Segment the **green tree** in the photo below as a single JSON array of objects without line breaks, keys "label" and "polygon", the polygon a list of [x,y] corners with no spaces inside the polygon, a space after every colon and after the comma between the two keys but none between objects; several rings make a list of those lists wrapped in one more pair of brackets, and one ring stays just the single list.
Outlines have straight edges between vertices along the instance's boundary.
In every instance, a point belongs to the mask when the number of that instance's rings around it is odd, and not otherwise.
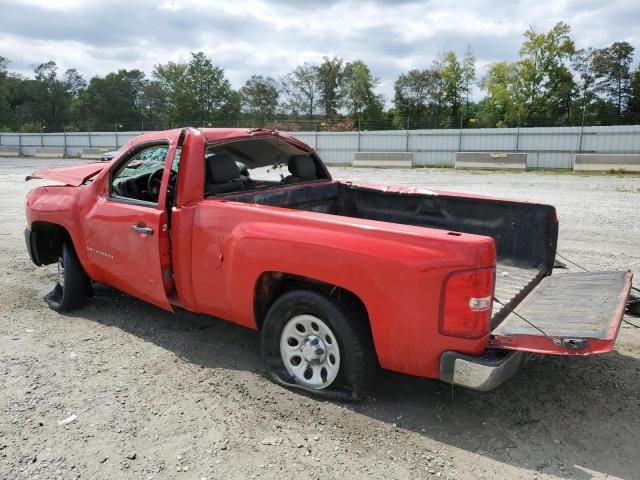
[{"label": "green tree", "polygon": [[71,130],[78,130],[83,127],[82,110],[82,102],[81,97],[87,87],[87,82],[74,67],[66,70],[62,80],[64,90],[68,96],[69,100],[67,107],[66,124],[64,129]]},{"label": "green tree", "polygon": [[394,84],[394,103],[397,113],[402,119],[403,126],[407,124],[407,118],[412,126],[438,126],[439,117],[439,111],[442,101],[441,75],[439,70],[434,68],[430,69],[420,70],[415,69],[400,75]]},{"label": "green tree", "polygon": [[309,119],[313,119],[320,94],[321,88],[319,81],[318,66],[306,63],[296,68],[284,78],[283,87],[289,100],[292,111],[296,111],[304,112]]},{"label": "green tree", "polygon": [[520,118],[525,115],[525,98],[523,97],[517,65],[506,62],[498,62],[490,65],[480,85],[488,94],[479,105],[479,113],[481,124],[492,127],[500,127],[519,122]]},{"label": "green tree", "polygon": [[463,100],[465,83],[463,67],[458,60],[456,55],[452,50],[445,53],[440,63],[440,72],[442,79],[443,92],[445,101],[449,110],[452,124],[455,125],[460,117],[460,110]]},{"label": "green tree", "polygon": [[631,92],[631,66],[633,59],[634,48],[627,42],[616,42],[608,47],[596,50],[593,57],[593,66],[597,80],[597,84],[596,88],[598,92],[615,106],[619,116],[624,111]]},{"label": "green tree", "polygon": [[252,121],[257,121],[260,126],[264,126],[268,120],[272,119],[278,107],[278,99],[279,95],[277,82],[272,78],[259,75],[253,75],[240,90],[241,101],[244,111],[251,116]]},{"label": "green tree", "polygon": [[143,121],[142,128],[147,130],[169,128],[165,122],[164,112],[167,110],[167,97],[161,83],[157,80],[148,80],[144,82],[142,94],[141,113]]},{"label": "green tree", "polygon": [[8,71],[9,60],[1,55],[0,58],[0,129],[6,129],[8,130],[16,128],[15,119],[15,113],[10,102],[11,86]]},{"label": "green tree", "polygon": [[54,61],[49,61],[35,67],[34,71],[35,75],[35,83],[31,83],[32,105],[31,110],[34,120],[42,125],[49,131],[62,131],[66,122],[67,110],[71,101],[71,95],[66,89],[62,81],[58,79],[57,71],[58,67]]},{"label": "green tree", "polygon": [[188,65],[187,71],[186,86],[190,101],[194,104],[194,108],[198,113],[198,119],[201,125],[207,125],[214,120],[219,117],[219,113],[229,98],[231,87],[230,82],[224,77],[224,69],[213,65],[212,60],[206,56],[203,52],[191,53],[192,57]]},{"label": "green tree", "polygon": [[[563,22],[558,22],[549,32],[539,33],[532,27],[524,33],[524,41],[520,50],[521,59],[517,63],[517,71],[521,84],[529,116],[534,119],[544,118],[549,109],[549,103],[550,99],[562,98],[567,88],[566,82],[567,78],[565,74],[556,73],[575,52],[575,45],[569,36],[570,26]],[[561,88],[563,92],[552,91]]]},{"label": "green tree", "polygon": [[163,92],[165,97],[164,101],[165,107],[163,119],[166,124],[173,125],[184,125],[197,124],[205,126],[212,125],[220,119],[225,119],[233,112],[237,113],[237,95],[234,95],[229,81],[225,76],[223,68],[214,65],[212,60],[202,52],[191,53],[191,59],[188,64],[171,62],[155,66],[152,73],[153,77],[158,83],[158,88]]},{"label": "green tree", "polygon": [[141,127],[143,102],[144,98],[145,77],[143,72],[139,70],[123,70],[114,73],[110,73],[103,77],[96,76],[91,79],[87,88],[82,95],[82,105],[85,120],[92,128],[107,129],[115,128],[136,130]]},{"label": "green tree", "polygon": [[597,95],[596,87],[597,77],[594,67],[594,61],[595,49],[590,48],[578,50],[572,58],[572,68],[576,75],[576,103],[580,110],[588,107],[596,99]]},{"label": "green tree", "polygon": [[462,61],[462,92],[464,97],[465,107],[465,116],[468,117],[471,93],[476,79],[476,70],[475,66],[476,58],[470,46],[469,46]]},{"label": "green tree", "polygon": [[628,113],[630,114],[630,118],[631,122],[636,123],[640,122],[640,64],[638,66],[631,76],[630,89],[630,96],[628,104]]},{"label": "green tree", "polygon": [[378,85],[380,80],[372,75],[367,65],[361,60],[356,60],[345,65],[342,79],[340,95],[345,109],[357,121],[362,119],[367,120],[379,119],[382,115],[383,105],[383,101],[381,96],[375,94],[374,90]]},{"label": "green tree", "polygon": [[181,63],[167,62],[169,63],[156,65],[152,72],[152,76],[158,83],[159,87],[163,93],[165,106],[162,118],[165,124],[171,126],[186,123],[193,121],[192,103],[189,94],[187,86],[187,64]]},{"label": "green tree", "polygon": [[341,101],[341,86],[343,78],[344,68],[344,63],[342,59],[338,57],[324,57],[322,62],[318,67],[317,75],[320,93],[319,97],[320,103],[325,115],[329,118],[336,118]]}]

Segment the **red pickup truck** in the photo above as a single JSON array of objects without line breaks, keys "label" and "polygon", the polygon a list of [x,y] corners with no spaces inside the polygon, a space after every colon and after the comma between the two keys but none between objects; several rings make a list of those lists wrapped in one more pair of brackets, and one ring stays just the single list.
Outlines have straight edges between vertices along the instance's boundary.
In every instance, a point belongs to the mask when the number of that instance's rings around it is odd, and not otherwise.
[{"label": "red pickup truck", "polygon": [[58,264],[58,283],[46,299],[53,310],[76,308],[91,294],[92,282],[103,282],[164,309],[181,308],[218,317],[260,331],[262,361],[271,378],[281,384],[337,400],[358,400],[371,385],[378,367],[482,390],[492,390],[517,370],[531,354],[588,355],[609,352],[615,341],[633,279],[630,271],[553,274],[559,223],[552,206],[423,189],[386,187],[334,180],[312,148],[287,134],[261,129],[183,129],[143,134],[129,142],[112,161],[38,171],[29,177],[54,180],[64,185],[35,187],[27,196],[26,244],[35,265]]}]

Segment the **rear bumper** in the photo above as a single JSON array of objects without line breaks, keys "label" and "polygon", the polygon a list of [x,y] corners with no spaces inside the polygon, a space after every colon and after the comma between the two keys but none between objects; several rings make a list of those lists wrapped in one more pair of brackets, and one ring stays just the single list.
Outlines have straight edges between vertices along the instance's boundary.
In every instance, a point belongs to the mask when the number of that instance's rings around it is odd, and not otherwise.
[{"label": "rear bumper", "polygon": [[516,373],[526,362],[529,358],[530,354],[518,351],[494,350],[488,350],[483,356],[472,356],[450,351],[444,352],[441,357],[440,368],[440,379],[445,382],[480,391],[489,391],[494,389]]}]

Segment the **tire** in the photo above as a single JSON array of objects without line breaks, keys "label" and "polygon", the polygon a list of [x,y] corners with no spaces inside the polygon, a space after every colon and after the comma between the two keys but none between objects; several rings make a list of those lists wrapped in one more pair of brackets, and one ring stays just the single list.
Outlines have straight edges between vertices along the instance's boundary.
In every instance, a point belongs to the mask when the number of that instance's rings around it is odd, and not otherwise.
[{"label": "tire", "polygon": [[91,295],[91,281],[82,266],[71,243],[66,241],[63,245],[61,254],[58,261],[58,281],[54,288],[45,298],[49,307],[56,311],[67,311],[80,307],[87,297]]},{"label": "tire", "polygon": [[306,392],[326,399],[346,402],[362,400],[373,383],[378,366],[368,325],[363,313],[349,304],[310,290],[293,290],[285,293],[275,301],[268,311],[261,329],[261,352],[263,363],[271,379],[279,384]]}]

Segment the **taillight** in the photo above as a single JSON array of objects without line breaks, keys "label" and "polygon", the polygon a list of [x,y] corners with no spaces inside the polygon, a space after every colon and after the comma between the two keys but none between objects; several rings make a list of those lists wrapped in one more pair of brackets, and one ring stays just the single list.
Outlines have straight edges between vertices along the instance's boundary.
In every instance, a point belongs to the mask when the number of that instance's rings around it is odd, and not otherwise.
[{"label": "taillight", "polygon": [[445,335],[468,338],[480,338],[488,333],[491,314],[495,277],[495,270],[492,268],[456,272],[448,276],[445,280],[442,297],[439,327],[440,332]]}]

